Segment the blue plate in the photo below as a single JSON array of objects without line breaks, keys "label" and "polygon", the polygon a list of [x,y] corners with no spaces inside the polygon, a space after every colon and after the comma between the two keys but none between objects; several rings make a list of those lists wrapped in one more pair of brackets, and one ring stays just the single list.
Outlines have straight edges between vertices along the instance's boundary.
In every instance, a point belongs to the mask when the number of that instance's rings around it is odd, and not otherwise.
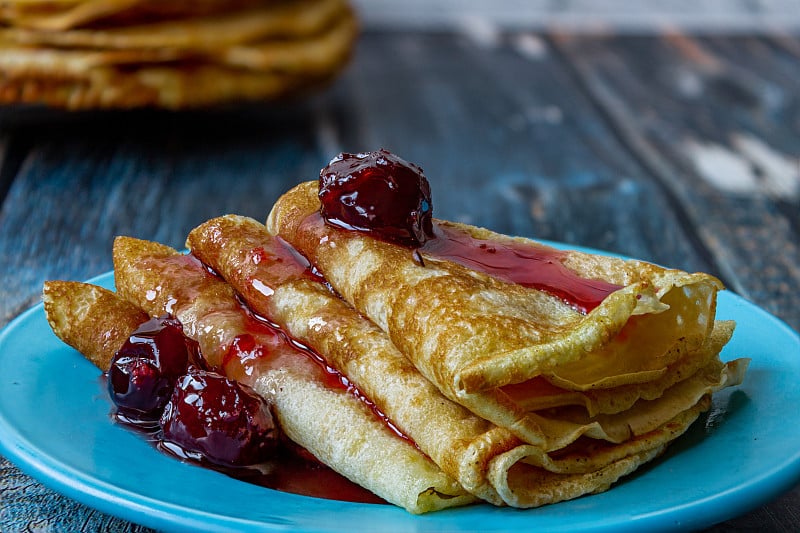
[{"label": "blue plate", "polygon": [[[722,358],[751,357],[753,361],[743,386],[717,394],[712,410],[675,443],[663,457],[617,484],[608,492],[531,510],[518,510],[478,505],[415,517],[394,506],[346,503],[283,493],[240,482],[218,473],[179,462],[160,453],[138,436],[110,421],[110,406],[98,370],[75,351],[61,343],[51,332],[40,304],[11,322],[0,335],[0,452],[33,477],[57,491],[104,512],[157,529],[176,531],[307,531],[346,532],[372,530],[428,532],[453,531],[512,531],[523,530],[567,531],[686,530],[702,528],[754,509],[794,486],[800,478],[800,350],[800,337],[782,322],[730,292],[720,294],[718,318],[737,320],[738,327]],[[112,288],[112,272],[91,281]]]}]

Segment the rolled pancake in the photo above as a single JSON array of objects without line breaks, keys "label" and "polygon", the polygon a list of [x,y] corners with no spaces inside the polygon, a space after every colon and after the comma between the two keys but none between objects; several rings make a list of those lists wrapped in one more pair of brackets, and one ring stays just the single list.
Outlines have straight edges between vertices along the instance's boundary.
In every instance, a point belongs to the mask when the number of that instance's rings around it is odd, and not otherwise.
[{"label": "rolled pancake", "polygon": [[[286,434],[334,470],[385,499],[416,514],[469,503],[475,499],[408,441],[399,437],[362,402],[342,387],[333,387],[319,365],[286,343],[275,345],[275,335],[258,328],[247,314],[228,285],[211,274],[195,259],[156,243],[121,237],[114,242],[115,280],[119,294],[154,316],[170,312],[183,323],[186,335],[198,341],[204,357],[212,367],[222,368],[229,377],[245,382],[274,404],[276,414]],[[250,360],[225,359],[233,344],[243,335],[250,335],[254,340],[253,355],[263,346],[264,355]]]},{"label": "rolled pancake", "polygon": [[[469,490],[487,501],[497,502],[498,494],[517,494],[516,498],[502,501],[513,506],[519,497],[526,501],[538,501],[531,495],[521,496],[522,487],[508,487],[505,483],[521,480],[501,475],[495,463],[511,469],[515,462],[506,460],[509,455],[548,471],[531,473],[548,479],[551,485],[583,486],[583,493],[594,492],[607,478],[599,471],[617,472],[614,462],[658,450],[683,432],[707,405],[706,390],[701,390],[690,403],[676,410],[659,424],[642,430],[637,438],[616,446],[577,445],[556,459],[548,456],[543,447],[525,445],[506,429],[494,426],[444,397],[393,345],[386,334],[340,299],[300,264],[292,251],[270,236],[262,224],[246,217],[227,215],[203,223],[189,234],[187,245],[198,258],[226,279],[256,312],[279,324],[294,338],[313,348],[357,386],[406,434],[445,471]],[[594,421],[574,423],[534,418],[547,424],[547,439],[560,441],[557,448],[562,448],[587,433],[603,431]],[[597,473],[597,478],[585,477],[580,485],[550,473],[573,474]]]},{"label": "rolled pancake", "polygon": [[[445,395],[499,426],[506,427],[529,443],[541,445],[541,430],[525,423],[531,416],[500,387],[542,377],[567,390],[587,390],[650,382],[667,374],[669,367],[685,357],[702,356],[702,347],[713,328],[716,294],[721,284],[712,276],[669,270],[650,264],[576,252],[556,252],[561,264],[580,279],[599,279],[621,287],[586,314],[545,291],[509,283],[453,262],[427,256],[424,248],[415,251],[323,223],[318,213],[317,182],[306,182],[291,190],[278,200],[268,218],[267,227],[304,255],[346,301],[384,330],[393,342]],[[466,238],[494,244],[518,243],[537,248],[545,247],[525,239],[514,239],[469,226],[437,221],[442,231],[458,231]]]},{"label": "rolled pancake", "polygon": [[134,330],[150,317],[136,306],[122,299],[114,293],[98,286],[78,282],[62,281],[48,281],[44,284],[42,297],[45,314],[51,328],[60,339],[81,353],[101,370],[105,372],[109,369],[112,358]]},{"label": "rolled pancake", "polygon": [[[45,284],[43,292],[47,319],[56,335],[69,345],[79,350],[101,370],[105,370],[117,349],[148,315],[116,294],[103,288],[76,282],[52,281]],[[290,437],[299,442],[308,442],[308,436],[304,432],[309,421],[317,421],[327,429],[321,435],[337,435],[353,427],[347,413],[352,410],[352,401],[342,398],[342,394],[332,395],[326,386],[320,386],[324,378],[314,380],[312,376],[318,376],[319,369],[299,364],[291,353],[276,356],[269,366],[283,368],[285,372],[274,372],[270,374],[268,398],[276,402],[278,415]],[[488,465],[489,473],[496,481],[506,500],[513,505],[524,506],[540,505],[583,494],[589,486],[596,491],[602,487],[583,476],[560,477],[525,465],[526,476],[510,475],[506,472],[520,461],[531,457],[529,448],[516,447],[492,460]],[[611,478],[627,473],[633,465],[660,451],[660,447],[641,447],[645,450],[622,462],[607,461],[600,476],[610,485]],[[366,454],[381,454],[385,449],[385,435],[380,434],[363,436],[367,447],[380,446],[378,450],[370,449]],[[432,485],[418,501],[418,509],[428,508],[423,500],[437,497],[436,488]],[[533,479],[536,484],[536,492],[514,490],[507,484],[523,482],[532,491]],[[569,453],[581,457],[581,462],[591,461],[586,452],[587,447],[577,447]],[[331,454],[326,458],[326,463],[346,462],[350,457]],[[324,412],[320,417],[318,406],[332,404],[333,408],[345,414]],[[364,416],[363,410],[357,408],[352,414],[357,420]],[[329,447],[319,443],[307,443],[311,449]],[[226,329],[223,333],[226,337],[235,333]],[[396,467],[397,474],[403,475],[405,470]],[[231,367],[240,378],[244,374]],[[608,449],[594,456],[610,453]],[[265,343],[272,343],[272,339],[266,339]]]}]

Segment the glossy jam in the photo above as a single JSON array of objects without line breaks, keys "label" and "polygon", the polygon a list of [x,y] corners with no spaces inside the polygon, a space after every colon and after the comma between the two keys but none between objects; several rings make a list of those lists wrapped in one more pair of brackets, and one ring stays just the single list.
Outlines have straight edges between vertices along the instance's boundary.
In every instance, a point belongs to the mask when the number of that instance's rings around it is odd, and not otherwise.
[{"label": "glossy jam", "polygon": [[268,370],[289,367],[300,370],[305,374],[310,376],[327,388],[337,390],[347,390],[339,373],[311,351],[291,341],[280,331],[268,325],[256,323],[255,328],[248,328],[247,332],[241,333],[235,337],[225,357],[224,369],[226,375],[245,383]]},{"label": "glossy jam", "polygon": [[247,260],[257,267],[260,275],[249,280],[250,285],[267,296],[271,295],[275,287],[279,286],[287,281],[300,278],[305,278],[322,281],[321,277],[305,258],[281,239],[277,238],[263,246],[259,246],[251,249],[247,252]]},{"label": "glossy jam", "polygon": [[190,363],[195,363],[197,359],[197,345],[185,337],[180,322],[170,317],[165,316],[147,321],[134,331],[112,359],[108,375],[108,388],[110,396],[117,408],[118,414],[131,422],[145,422],[157,420],[170,397],[178,377],[185,373]]},{"label": "glossy jam", "polygon": [[[197,336],[204,348],[203,359],[229,379],[252,386],[256,377],[270,370],[289,368],[308,376],[325,386],[349,394],[363,396],[317,354],[288,336],[271,321],[253,314],[241,301],[231,300],[229,291],[221,289],[219,275],[192,256],[179,256],[155,259],[152,267],[161,270],[165,288],[154,291],[151,300],[168,304],[178,314],[190,311],[186,306],[203,295],[203,312],[186,332]],[[220,464],[226,462],[213,457],[200,448],[187,444],[172,433],[169,440],[158,436],[154,437],[159,448],[181,458],[222,471],[232,476],[272,488],[327,498],[369,502],[383,501],[367,491],[353,484],[322,465],[298,452],[296,446],[288,453],[283,445],[270,460],[248,467],[237,467]],[[298,276],[320,281],[292,250],[276,239],[276,250],[269,247],[254,247],[246,258],[249,263],[269,269],[271,276],[281,276],[284,281]],[[378,410],[373,411],[394,429]]]},{"label": "glossy jam", "polygon": [[[238,414],[234,419],[244,419],[242,435],[251,436],[262,434],[266,446],[243,443],[239,433],[219,425],[221,408],[212,406],[243,388],[219,375],[213,382],[218,386],[210,388],[196,379],[200,370],[195,369],[177,379],[165,409],[157,409],[163,416],[158,422],[143,424],[139,417],[116,416],[117,420],[140,432],[159,449],[180,459],[219,471],[237,479],[275,490],[328,499],[366,503],[386,503],[381,498],[340,475],[320,462],[305,450],[290,441],[274,428],[271,416],[259,398],[257,408],[252,406],[227,410]],[[247,381],[259,365],[301,365],[306,372],[314,373],[330,387],[345,390],[341,378],[330,367],[326,368],[291,345],[283,335],[270,326],[247,316],[247,333],[237,336],[230,349],[224,365]],[[159,355],[166,356],[166,344],[179,351],[180,343],[172,342],[161,345]],[[192,389],[204,389],[204,395],[185,401]],[[181,404],[190,407],[190,414],[176,419]],[[159,329],[149,324],[143,326],[137,335]],[[176,320],[170,318],[169,324],[181,326]],[[190,347],[196,348],[196,343],[186,339]],[[201,400],[200,409],[191,409]],[[105,388],[110,388],[108,376]],[[254,413],[253,421],[246,421]],[[228,401],[234,405],[242,402]]]},{"label": "glossy jam", "polygon": [[478,239],[454,227],[433,223],[430,187],[420,168],[385,150],[355,154],[342,153],[320,172],[320,212],[307,218],[302,224],[317,224],[316,216],[330,224],[345,229],[368,233],[377,238],[415,249],[415,257],[424,264],[421,254],[454,262],[505,281],[544,291],[561,299],[579,312],[588,313],[599,305],[607,296],[622,287],[599,280],[581,278],[562,264],[564,253],[546,247],[512,242],[503,243]]},{"label": "glossy jam", "polygon": [[471,269],[483,272],[501,280],[541,290],[560,298],[580,312],[587,313],[594,309],[609,295],[622,287],[602,281],[582,278],[562,264],[565,253],[555,249],[525,243],[511,242],[502,243],[490,240],[477,239],[461,230],[436,223],[434,230],[436,238],[428,240],[418,251],[435,258],[455,262]]},{"label": "glossy jam", "polygon": [[288,335],[273,321],[254,312],[242,302],[243,308],[256,323],[249,322],[246,330],[235,338],[225,358],[225,374],[247,383],[249,376],[260,374],[253,369],[260,366],[262,371],[271,368],[280,368],[285,366],[300,367],[305,374],[314,376],[317,381],[333,390],[341,390],[354,396],[367,406],[380,421],[397,436],[416,447],[416,443],[401,431],[377,405],[373,402],[354,384],[345,375],[329,364],[325,358],[313,349]]},{"label": "glossy jam", "polygon": [[271,458],[277,447],[279,432],[266,402],[248,387],[214,372],[190,369],[188,373],[178,379],[172,395],[164,410],[160,420],[162,439],[181,448],[189,456],[198,455],[214,463],[225,465],[251,465],[265,462]]},{"label": "glossy jam", "polygon": [[408,162],[385,150],[355,154],[341,153],[320,171],[319,192],[322,217],[329,223],[337,226],[376,234],[382,239],[408,246],[418,246],[426,241],[432,234],[431,218],[432,208],[430,186],[420,167]]},{"label": "glossy jam", "polygon": [[211,463],[200,457],[194,457],[186,454],[182,448],[172,446],[162,441],[156,441],[156,446],[164,452],[179,458],[217,471],[239,480],[267,488],[279,491],[332,500],[374,504],[386,504],[385,500],[334,471],[319,461],[304,449],[285,438],[280,441],[277,450],[267,462],[246,467],[234,467]]},{"label": "glossy jam", "polygon": [[315,459],[307,453],[298,453],[288,448],[273,464],[270,471],[252,477],[236,475],[234,477],[280,491],[333,500],[376,504],[387,503],[383,499],[368,490],[349,480]]}]

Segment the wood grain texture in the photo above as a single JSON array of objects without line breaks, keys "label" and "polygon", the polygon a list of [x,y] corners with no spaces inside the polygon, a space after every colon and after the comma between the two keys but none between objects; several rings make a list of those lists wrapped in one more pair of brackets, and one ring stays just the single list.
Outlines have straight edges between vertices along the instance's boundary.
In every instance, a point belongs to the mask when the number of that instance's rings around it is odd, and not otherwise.
[{"label": "wood grain texture", "polygon": [[4,321],[38,299],[39,286],[46,279],[85,279],[111,269],[111,245],[114,235],[122,234],[155,240],[180,248],[189,230],[205,219],[228,212],[237,212],[263,219],[267,210],[281,192],[302,177],[315,174],[321,164],[313,150],[313,128],[304,123],[304,110],[298,107],[296,121],[287,122],[276,116],[205,115],[129,114],[88,116],[82,121],[73,117],[55,117],[52,122],[30,122],[16,127],[22,136],[37,130],[37,143],[28,153],[7,194],[0,217],[3,238],[0,242],[0,263],[5,271],[15,271],[17,283],[4,289],[0,316]]},{"label": "wood grain texture", "polygon": [[[435,214],[441,217],[490,227],[496,231],[598,247],[662,262],[670,261],[691,270],[708,269],[708,263],[697,262],[673,214],[639,164],[616,139],[563,64],[547,48],[534,61],[517,51],[513,39],[490,47],[467,38],[430,35],[402,34],[375,42],[339,88],[348,92],[352,107],[335,129],[343,135],[338,144],[366,149],[384,146],[422,165],[432,184]],[[639,216],[647,212],[663,214],[661,220]]]},{"label": "wood grain texture", "polygon": [[796,330],[800,325],[800,313],[792,287],[800,286],[800,128],[798,120],[800,71],[796,59],[776,50],[764,53],[768,43],[751,37],[698,39],[681,35],[668,35],[664,39],[624,38],[603,39],[603,46],[597,46],[597,40],[557,37],[553,40],[600,111],[606,115],[613,131],[681,209],[691,227],[696,228],[699,243],[716,261],[719,272],[733,289],[786,320]]},{"label": "wood grain texture", "polygon": [[[704,270],[720,276],[731,287],[800,329],[800,251],[800,40],[791,36],[634,36],[464,32],[460,33],[374,32],[363,36],[351,67],[330,90],[309,100],[190,113],[87,113],[74,115],[27,109],[0,110],[0,270],[7,280],[0,288],[0,326],[37,301],[45,279],[83,280],[111,269],[111,242],[119,233],[181,247],[190,228],[213,216],[233,212],[263,220],[275,199],[292,184],[313,178],[335,152],[387,148],[422,166],[432,183],[435,215],[509,233],[600,248],[688,270]],[[143,528],[88,509],[43,487],[0,458],[0,531],[147,531]],[[794,530],[800,511],[800,488],[769,505],[718,527],[713,531]]]},{"label": "wood grain texture", "polygon": [[95,532],[146,533],[152,530],[107,515],[78,503],[46,488],[21,472],[4,458],[0,457],[0,526],[3,532]]}]

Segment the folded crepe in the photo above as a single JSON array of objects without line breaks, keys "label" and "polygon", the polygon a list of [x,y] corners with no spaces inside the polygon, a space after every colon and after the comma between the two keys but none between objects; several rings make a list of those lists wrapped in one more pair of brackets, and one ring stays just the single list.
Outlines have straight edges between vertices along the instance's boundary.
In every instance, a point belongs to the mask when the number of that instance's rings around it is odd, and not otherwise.
[{"label": "folded crepe", "polygon": [[[666,399],[639,403],[633,413],[611,417],[604,423],[616,433],[616,444],[594,442],[580,436],[603,431],[596,421],[575,413],[550,413],[552,420],[538,415],[530,415],[543,424],[545,436],[571,448],[551,457],[543,448],[524,443],[505,428],[498,427],[448,399],[410,363],[385,333],[334,294],[320,277],[313,274],[299,256],[278,239],[271,237],[263,225],[247,217],[228,215],[205,222],[191,232],[186,243],[194,255],[229,282],[255,312],[282,327],[289,335],[316,351],[349,379],[434,461],[472,493],[489,502],[520,506],[539,505],[603,490],[618,477],[658,454],[664,446],[686,430],[708,404],[708,394],[725,384],[727,377],[720,362],[697,379],[681,383],[681,388],[662,396]],[[716,343],[721,346],[731,331],[722,331]]]},{"label": "folded crepe", "polygon": [[317,362],[250,315],[242,306],[231,287],[212,274],[198,261],[161,244],[119,236],[114,245],[115,282],[120,295],[153,316],[169,313],[181,320],[186,335],[196,340],[206,361],[229,377],[249,385],[271,403],[283,430],[289,437],[334,470],[385,499],[416,514],[470,503],[476,500],[410,442],[397,434],[366,404],[340,384]]},{"label": "folded crepe", "polygon": [[[310,181],[294,188],[278,200],[268,217],[267,228],[304,256],[344,300],[383,330],[393,343],[445,396],[528,442],[549,452],[563,448],[584,435],[617,443],[657,427],[692,405],[702,395],[740,382],[747,365],[743,359],[719,367],[713,383],[679,405],[663,393],[683,380],[686,370],[697,372],[715,360],[731,333],[731,324],[715,324],[714,313],[719,280],[705,274],[690,274],[649,264],[571,251],[561,252],[526,239],[512,238],[463,224],[435,221],[434,245],[412,250],[363,233],[326,224],[319,214],[318,184]],[[494,254],[500,247],[523,247],[530,252],[543,254],[573,284],[598,281],[611,289],[591,309],[580,309],[556,290],[527,287],[472,268],[469,261],[436,253],[437,240],[458,239]],[[546,406],[560,408],[574,404],[587,406],[589,413],[579,417],[564,408],[554,414],[530,410],[542,396],[554,401]],[[654,403],[615,417],[597,417],[629,410],[639,399],[655,398]],[[609,397],[620,389],[625,393],[618,401]],[[544,384],[548,394],[538,394],[536,384]],[[635,416],[641,423],[630,427],[628,417]]]}]

